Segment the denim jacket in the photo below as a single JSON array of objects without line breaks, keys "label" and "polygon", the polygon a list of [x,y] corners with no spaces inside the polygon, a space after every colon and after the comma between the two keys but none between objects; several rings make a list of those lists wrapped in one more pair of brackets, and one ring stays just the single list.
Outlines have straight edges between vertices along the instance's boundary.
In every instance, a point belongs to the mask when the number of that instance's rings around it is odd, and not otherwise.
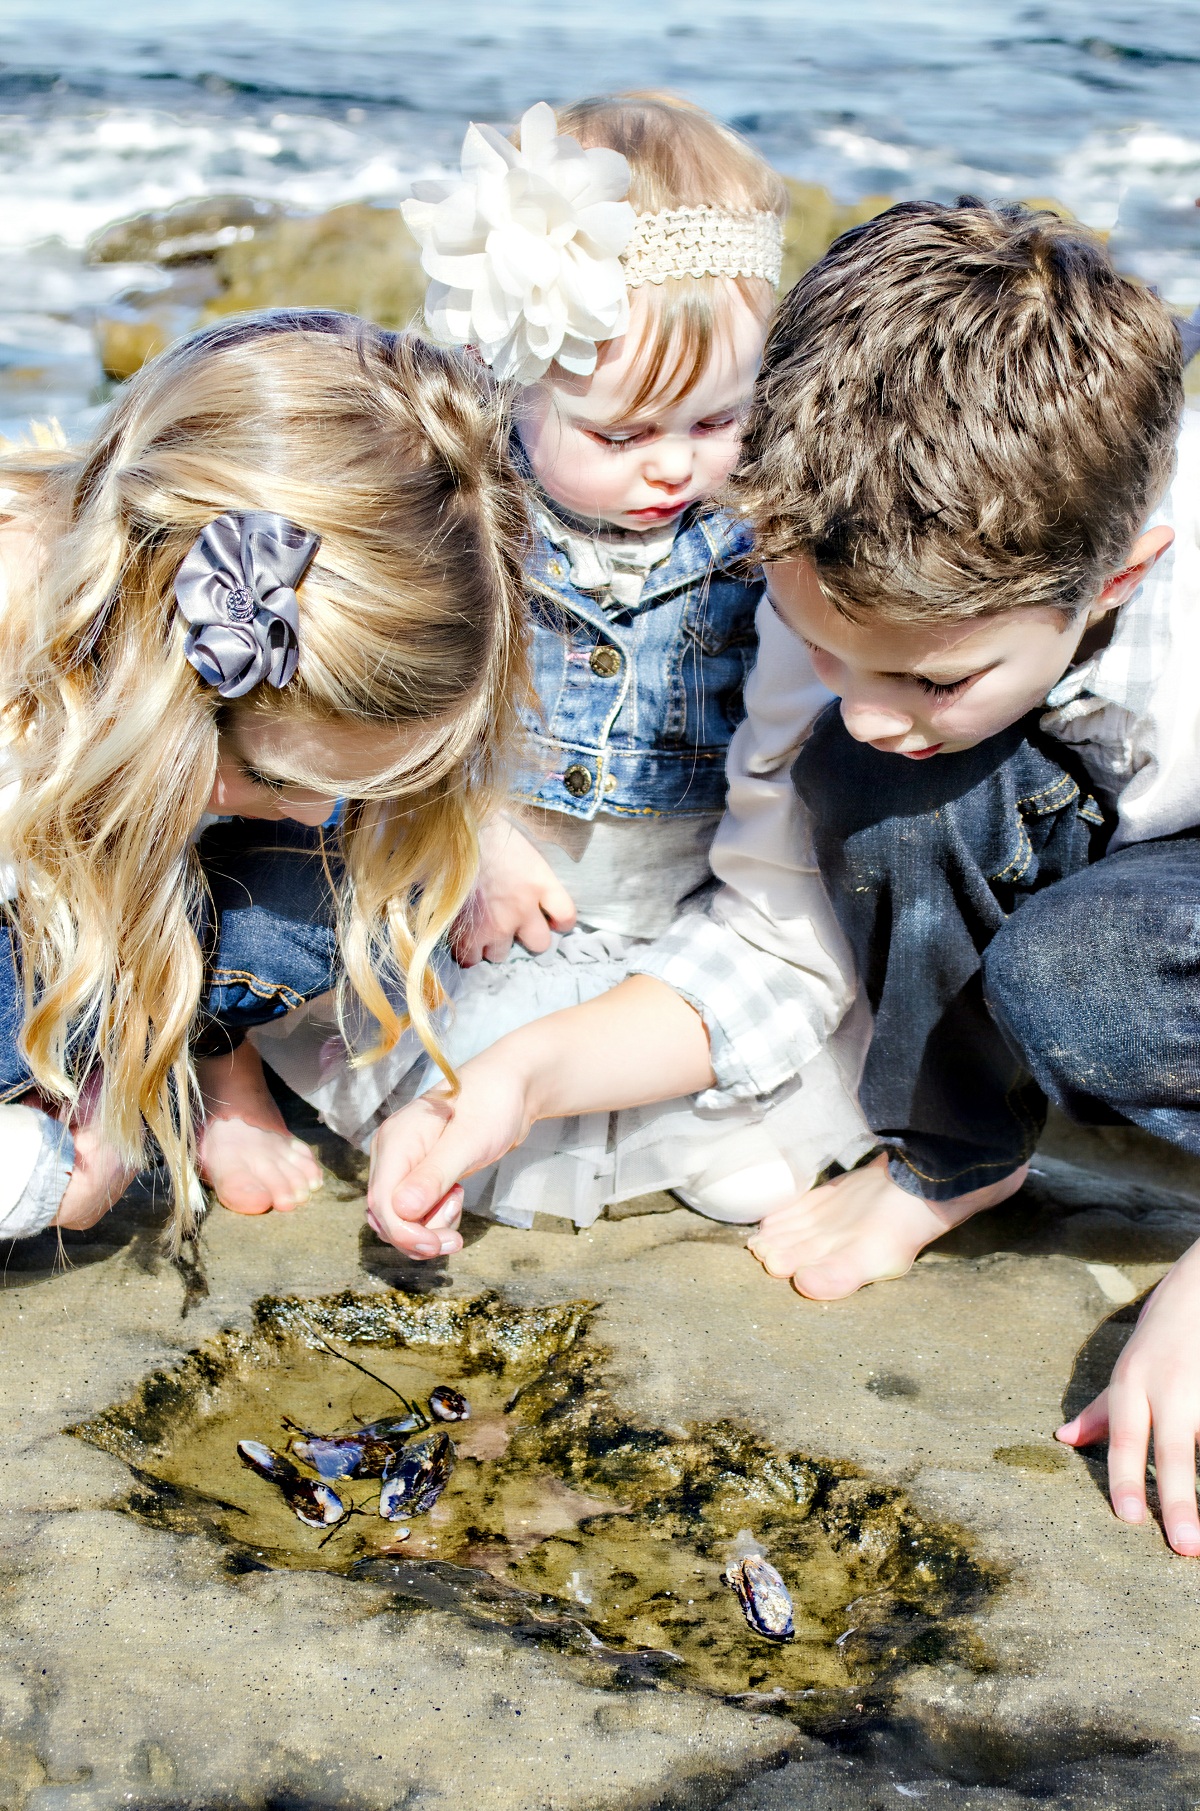
[{"label": "denim jacket", "polygon": [[637,605],[607,608],[572,585],[567,557],[538,532],[525,568],[531,596],[533,678],[541,712],[525,716],[530,752],[518,792],[523,802],[589,820],[601,812],[630,816],[719,813],[724,805],[726,752],[732,733],[744,715],[743,687],[755,655],[754,614],[763,586],[735,573],[752,541],[749,525],[725,510],[686,515],[667,561],[652,569]]}]

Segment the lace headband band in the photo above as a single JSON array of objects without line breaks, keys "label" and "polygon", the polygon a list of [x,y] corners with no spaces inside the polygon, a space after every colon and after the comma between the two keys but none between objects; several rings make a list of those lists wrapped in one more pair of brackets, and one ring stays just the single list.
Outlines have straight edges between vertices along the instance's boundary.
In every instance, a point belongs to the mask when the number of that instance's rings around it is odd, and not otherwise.
[{"label": "lace headband band", "polygon": [[188,626],[183,648],[188,661],[223,698],[240,698],[262,681],[278,689],[289,683],[298,668],[299,620],[296,589],[312,564],[321,538],[273,512],[229,511],[205,526],[182,563],[175,581],[176,603]]},{"label": "lace headband band", "polygon": [[714,276],[763,278],[774,287],[779,281],[782,259],[782,229],[779,217],[769,211],[729,213],[707,207],[674,209],[638,216],[634,232],[621,256],[627,286],[632,288],[672,278]]},{"label": "lace headband band", "polygon": [[419,181],[402,210],[430,279],[425,302],[425,324],[441,344],[474,347],[499,378],[531,385],[554,364],[583,377],[595,370],[598,344],[624,334],[629,320],[628,289],[677,277],[750,275],[778,283],[782,252],[781,222],[769,212],[731,213],[708,207],[673,209],[638,217],[626,199],[631,174],[625,157],[603,146],[585,149],[570,135],[559,135],[553,109],[540,102],[522,116],[516,147],[490,127],[471,125],[463,142],[460,176]]}]

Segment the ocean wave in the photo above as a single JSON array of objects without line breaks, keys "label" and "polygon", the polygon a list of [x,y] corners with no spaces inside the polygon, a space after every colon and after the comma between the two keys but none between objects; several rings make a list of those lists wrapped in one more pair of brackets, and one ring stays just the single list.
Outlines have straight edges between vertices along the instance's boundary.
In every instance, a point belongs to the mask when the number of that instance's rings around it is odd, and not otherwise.
[{"label": "ocean wave", "polygon": [[214,192],[248,193],[301,209],[322,209],[350,199],[398,200],[407,190],[417,162],[412,153],[329,117],[279,112],[262,121],[190,120],[148,110],[111,109],[36,122],[19,117],[0,120],[0,177],[7,199],[0,216],[0,247],[17,250],[55,237],[70,246],[82,246],[90,234],[115,219]]}]

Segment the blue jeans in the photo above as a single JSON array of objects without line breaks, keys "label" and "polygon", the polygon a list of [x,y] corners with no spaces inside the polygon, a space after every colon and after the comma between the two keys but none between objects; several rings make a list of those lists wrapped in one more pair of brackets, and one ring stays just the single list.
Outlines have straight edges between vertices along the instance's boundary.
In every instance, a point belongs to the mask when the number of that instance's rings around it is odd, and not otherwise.
[{"label": "blue jeans", "polygon": [[[209,828],[198,849],[209,880],[211,901],[196,929],[207,956],[207,983],[192,1043],[198,1057],[234,1049],[249,1028],[275,1018],[335,985],[337,974],[334,889],[339,879],[335,860],[328,872],[321,850],[321,833],[293,823],[235,819]],[[32,1086],[32,1077],[18,1044],[25,1004],[15,961],[11,926],[0,926],[0,1102],[16,1098]],[[79,1049],[89,1041],[82,1030],[71,1042]]]},{"label": "blue jeans", "polygon": [[1090,1123],[1134,1123],[1200,1152],[1200,832],[1103,854],[1110,828],[1064,746],[1041,734],[1035,715],[973,749],[916,764],[854,742],[834,705],[823,714],[794,766],[794,783],[813,816],[818,860],[837,915],[850,941],[876,1021],[861,1092],[864,1113],[891,1153],[891,1175],[909,1193],[945,1200],[1005,1177],[1030,1157],[1044,1122],[1046,1097]]},{"label": "blue jeans", "polygon": [[249,1028],[283,1016],[289,1010],[335,986],[338,976],[335,890],[341,878],[331,838],[328,860],[322,852],[322,833],[290,821],[272,822],[234,819],[206,830],[198,849],[209,883],[212,915],[201,931],[207,953],[208,989],[193,1042],[195,1053],[204,1057],[236,1046]]}]

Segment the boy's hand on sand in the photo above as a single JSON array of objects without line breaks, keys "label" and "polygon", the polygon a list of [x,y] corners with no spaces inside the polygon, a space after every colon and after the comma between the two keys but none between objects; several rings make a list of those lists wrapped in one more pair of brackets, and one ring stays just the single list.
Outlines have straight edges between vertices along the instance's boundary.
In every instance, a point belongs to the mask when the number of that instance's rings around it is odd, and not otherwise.
[{"label": "boy's hand on sand", "polygon": [[1153,1431],[1157,1489],[1166,1537],[1177,1554],[1200,1557],[1200,1523],[1196,1493],[1196,1447],[1200,1426],[1200,1350],[1195,1332],[1200,1311],[1200,1248],[1197,1244],[1178,1261],[1147,1301],[1134,1332],[1114,1368],[1109,1386],[1072,1421],[1057,1430],[1057,1439],[1078,1448],[1107,1439],[1109,1488],[1114,1510],[1124,1522],[1141,1523],[1147,1515],[1145,1483],[1149,1440]]},{"label": "boy's hand on sand", "polygon": [[574,902],[534,844],[502,815],[487,823],[480,835],[481,866],[475,890],[451,931],[451,950],[460,967],[470,967],[482,960],[501,962],[509,955],[515,938],[534,954],[548,949],[552,933],[570,931],[576,922]]},{"label": "boy's hand on sand", "polygon": [[379,1238],[422,1260],[451,1254],[463,1246],[457,1229],[464,1197],[459,1180],[492,1163],[524,1139],[532,1122],[523,1079],[505,1059],[495,1059],[495,1046],[462,1068],[460,1093],[453,1098],[443,1087],[425,1095],[386,1120],[373,1137],[367,1197],[367,1219]]}]

